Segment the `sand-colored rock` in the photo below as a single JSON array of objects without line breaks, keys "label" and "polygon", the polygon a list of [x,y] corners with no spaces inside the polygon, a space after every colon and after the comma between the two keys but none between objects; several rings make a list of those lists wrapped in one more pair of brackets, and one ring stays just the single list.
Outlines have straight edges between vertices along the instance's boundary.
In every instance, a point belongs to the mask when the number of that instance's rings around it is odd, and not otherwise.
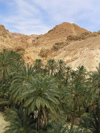
[{"label": "sand-colored rock", "polygon": [[66,40],[66,38],[70,35],[80,35],[81,33],[88,32],[86,29],[81,28],[77,25],[75,24],[71,24],[67,22],[65,22],[61,24],[56,26],[45,34],[38,37],[37,37],[33,43],[35,45],[39,44],[43,46],[51,47],[57,42]]},{"label": "sand-colored rock", "polygon": [[30,45],[32,45],[32,43],[35,38],[36,36],[37,38],[37,35],[33,35],[31,36],[25,35],[18,33],[12,33],[5,29],[6,28],[2,25],[0,25],[0,52],[1,50],[7,48],[5,49],[10,49],[17,50],[17,52],[19,48],[21,51],[21,48],[23,53],[24,49],[25,49]]},{"label": "sand-colored rock", "polygon": [[35,59],[40,59],[38,58],[45,60],[45,61],[51,58],[53,58],[57,60],[62,59],[66,62],[66,64],[71,66],[75,69],[76,67],[80,65],[84,65],[88,70],[95,70],[96,66],[98,66],[99,61],[100,57],[100,31],[96,32],[92,32],[85,30],[87,29],[82,28],[75,24],[72,24],[65,22],[61,24],[56,26],[47,33],[43,35],[33,37],[33,36],[34,35],[30,36],[14,33],[9,33],[9,31],[4,28],[5,27],[1,25],[0,28],[0,50],[4,49],[2,48],[12,49],[16,50],[18,52],[22,52],[23,54],[23,58],[25,59],[26,63],[33,63]]},{"label": "sand-colored rock", "polygon": [[49,50],[44,48],[42,48],[39,53],[39,56],[44,57],[46,58],[48,55]]},{"label": "sand-colored rock", "polygon": [[4,133],[4,129],[7,125],[8,127],[8,122],[5,121],[3,115],[4,114],[0,112],[0,133]]}]

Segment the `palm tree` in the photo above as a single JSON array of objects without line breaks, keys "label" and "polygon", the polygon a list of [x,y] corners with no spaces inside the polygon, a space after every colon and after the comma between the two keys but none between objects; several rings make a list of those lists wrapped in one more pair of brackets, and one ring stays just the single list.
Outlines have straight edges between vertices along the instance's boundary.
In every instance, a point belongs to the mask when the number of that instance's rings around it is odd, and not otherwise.
[{"label": "palm tree", "polygon": [[17,71],[17,73],[21,73],[23,71],[24,65],[25,65],[23,61],[22,62],[20,61],[21,62],[16,62],[14,63],[12,69],[11,67],[12,74],[11,72],[12,75],[16,73]]},{"label": "palm tree", "polygon": [[5,132],[3,133],[37,133],[36,128],[36,124],[35,120],[30,117],[25,115],[25,112],[21,109],[14,109],[9,112],[11,113],[6,115],[6,119],[9,121],[9,125],[5,127]]},{"label": "palm tree", "polygon": [[2,51],[4,52],[0,52],[0,73],[1,79],[5,80],[9,74],[10,72],[10,67],[11,69],[10,65],[12,60],[11,59],[8,54],[8,51],[4,50]]},{"label": "palm tree", "polygon": [[65,62],[62,60],[58,60],[58,61],[57,65],[58,64],[57,68],[59,77],[63,76],[64,75],[65,67]]},{"label": "palm tree", "polygon": [[90,132],[95,133],[99,133],[99,129],[98,120],[99,119],[98,116],[98,109],[97,108],[88,114],[83,115],[81,120],[80,121],[79,125],[78,126],[80,130],[80,132],[83,131],[88,131],[86,133]]},{"label": "palm tree", "polygon": [[48,129],[46,133],[66,133],[67,129],[67,126],[65,125],[65,121],[58,120],[57,122],[52,122],[48,124]]},{"label": "palm tree", "polygon": [[15,52],[16,51],[10,50],[12,51],[8,51],[8,55],[16,62],[18,62],[23,61],[22,56],[23,55]]},{"label": "palm tree", "polygon": [[83,65],[78,67],[76,72],[78,77],[81,81],[83,81],[87,75],[87,72],[84,66]]},{"label": "palm tree", "polygon": [[43,69],[42,70],[43,76],[46,76],[48,74],[48,70],[45,68]]},{"label": "palm tree", "polygon": [[70,133],[71,133],[73,128],[74,122],[76,115],[76,111],[78,107],[82,105],[83,100],[82,99],[84,96],[85,95],[84,92],[86,86],[84,82],[80,82],[79,78],[77,76],[73,78],[70,82],[70,84],[68,84],[68,86],[64,88],[62,93],[63,93],[61,98],[62,99],[60,100],[66,104],[67,102],[67,113],[69,108],[69,113],[70,113],[72,117],[71,124]]},{"label": "palm tree", "polygon": [[15,56],[16,58],[19,54],[14,53],[16,52],[6,50],[5,48],[1,53],[0,51],[0,77],[1,75],[0,80],[0,104],[4,111],[4,107],[6,104],[6,107],[9,103],[9,99],[8,101],[9,97],[9,88],[11,84],[12,80],[13,72],[15,72],[16,69],[15,68],[16,61],[15,58],[16,60]]},{"label": "palm tree", "polygon": [[64,83],[66,87],[68,83],[69,80],[70,82],[71,74],[71,67],[67,66],[65,69],[65,70]]},{"label": "palm tree", "polygon": [[9,88],[11,84],[10,80],[6,80],[5,83],[2,81],[0,81],[0,105],[1,111],[4,111],[6,105],[7,108],[8,107],[10,103],[9,98]]},{"label": "palm tree", "polygon": [[98,123],[99,127],[98,125],[99,131],[100,133],[100,63],[98,68],[97,66],[97,71],[93,72],[92,73],[90,76],[91,83],[92,87],[91,86],[92,90],[91,88],[92,94],[92,98],[93,100],[92,101],[96,104],[97,102],[98,108]]},{"label": "palm tree", "polygon": [[34,69],[32,65],[30,66],[29,67],[28,63],[26,67],[24,66],[21,73],[16,72],[14,77],[13,78],[10,89],[10,95],[11,93],[10,97],[11,101],[16,102],[14,103],[18,103],[19,99],[18,98],[19,94],[25,90],[27,90],[29,88],[30,84],[31,81],[33,76],[34,76],[34,72],[33,71]]},{"label": "palm tree", "polygon": [[34,69],[39,72],[43,69],[42,68],[43,64],[41,59],[36,59],[34,63]]},{"label": "palm tree", "polygon": [[71,72],[71,79],[74,79],[76,76],[76,72],[77,71],[73,70]]},{"label": "palm tree", "polygon": [[54,59],[50,59],[47,61],[47,65],[46,66],[48,69],[49,74],[52,75],[54,74],[54,71],[56,67],[56,61]]},{"label": "palm tree", "polygon": [[56,113],[56,110],[59,104],[58,97],[59,97],[59,93],[57,89],[57,84],[56,84],[54,79],[49,76],[45,76],[44,79],[42,76],[38,75],[38,76],[32,78],[32,80],[30,84],[29,88],[21,93],[19,98],[21,99],[19,100],[25,100],[24,107],[27,108],[28,112],[29,113],[35,111],[33,110],[38,110],[38,130],[40,133],[40,120],[45,121],[45,125],[47,125],[47,121],[48,113],[53,113],[55,117]]},{"label": "palm tree", "polygon": [[13,51],[9,51],[5,49],[4,48],[3,52],[0,52],[0,73],[1,79],[5,80],[11,73],[15,68],[15,64],[18,62],[22,62],[23,60],[22,61],[22,56],[19,54]]}]

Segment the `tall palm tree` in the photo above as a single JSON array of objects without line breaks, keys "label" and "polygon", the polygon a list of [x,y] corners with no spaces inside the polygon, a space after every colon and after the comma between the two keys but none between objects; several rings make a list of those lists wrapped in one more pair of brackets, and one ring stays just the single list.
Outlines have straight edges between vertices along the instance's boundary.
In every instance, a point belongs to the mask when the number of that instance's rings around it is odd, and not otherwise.
[{"label": "tall palm tree", "polygon": [[9,57],[8,52],[9,51],[3,50],[3,52],[0,52],[0,73],[1,79],[5,80],[9,74],[10,72],[10,67],[11,69],[10,65],[12,61],[13,60]]},{"label": "tall palm tree", "polygon": [[76,115],[76,111],[79,106],[82,105],[83,100],[82,99],[84,96],[85,95],[84,92],[86,85],[85,86],[84,82],[80,82],[80,81],[78,77],[74,77],[70,82],[70,84],[66,87],[64,88],[66,89],[63,89],[61,100],[63,102],[66,104],[67,104],[67,112],[69,109],[69,113],[70,113],[72,117],[71,124],[70,133],[71,133],[73,128],[74,122]]},{"label": "tall palm tree", "polygon": [[71,74],[71,67],[67,66],[65,69],[65,70],[64,83],[66,87],[68,83],[69,80],[70,82]]},{"label": "tall palm tree", "polygon": [[54,70],[56,69],[56,61],[54,59],[50,59],[47,61],[47,65],[46,65],[48,69],[49,74],[52,75],[54,74]]},{"label": "tall palm tree", "polygon": [[43,64],[41,59],[36,59],[34,63],[34,69],[39,72],[43,69],[42,68]]},{"label": "tall palm tree", "polygon": [[14,63],[12,69],[11,67],[12,75],[16,73],[17,71],[17,73],[21,73],[23,71],[24,65],[25,65],[23,61],[22,62],[20,61],[21,62],[16,62]]},{"label": "tall palm tree", "polygon": [[87,72],[84,66],[82,65],[83,66],[78,66],[76,71],[78,78],[82,81],[86,78],[87,74]]},{"label": "tall palm tree", "polygon": [[18,62],[24,61],[22,60],[22,56],[19,54],[13,51],[9,51],[5,49],[4,48],[3,52],[0,52],[0,73],[1,79],[4,79],[5,80],[11,73],[15,68],[15,64]]},{"label": "tall palm tree", "polygon": [[5,127],[5,132],[3,133],[37,133],[36,128],[36,124],[35,120],[30,117],[24,114],[26,113],[21,109],[14,109],[10,111],[12,112],[11,113],[6,115],[6,119],[9,121],[9,125]]},{"label": "tall palm tree", "polygon": [[99,133],[99,129],[98,120],[98,109],[97,108],[88,114],[83,115],[81,120],[80,121],[79,125],[78,126],[79,130],[80,128],[80,132],[83,132],[81,131],[85,132],[86,130],[86,133],[90,132],[95,133]]},{"label": "tall palm tree", "polygon": [[92,90],[91,88],[92,94],[92,98],[93,100],[92,101],[96,104],[97,102],[98,108],[98,123],[99,127],[98,125],[99,131],[100,133],[100,63],[98,68],[97,66],[97,71],[93,72],[92,73],[90,76],[91,83],[92,87],[91,86]]},{"label": "tall palm tree", "polygon": [[34,69],[32,65],[30,67],[27,63],[27,66],[24,66],[21,73],[16,72],[14,78],[13,76],[13,80],[11,84],[10,90],[11,94],[10,97],[13,102],[18,103],[19,99],[18,98],[19,94],[25,90],[27,90],[29,88],[30,84],[31,81],[33,76],[34,76],[34,72],[33,71]]},{"label": "tall palm tree", "polygon": [[49,76],[45,76],[44,79],[42,76],[38,75],[38,76],[32,78],[31,84],[30,84],[29,88],[21,93],[19,97],[21,101],[22,100],[25,99],[24,107],[27,108],[28,112],[29,113],[35,111],[33,110],[38,110],[38,131],[40,132],[40,121],[42,118],[43,115],[43,122],[44,120],[46,125],[47,125],[47,121],[48,113],[53,113],[55,117],[56,113],[56,110],[59,104],[58,97],[59,99],[59,91],[57,89],[57,84],[56,84],[54,79]]},{"label": "tall palm tree", "polygon": [[9,98],[9,88],[11,84],[10,80],[5,80],[5,82],[1,81],[0,82],[0,107],[1,111],[4,111],[6,105],[7,108],[8,107],[10,103]]},{"label": "tall palm tree", "polygon": [[65,62],[62,60],[58,60],[58,61],[57,65],[58,63],[57,68],[59,77],[63,76],[64,75],[65,67]]},{"label": "tall palm tree", "polygon": [[10,50],[12,51],[8,51],[9,56],[16,62],[18,62],[23,61],[22,56],[23,55],[15,52],[16,51]]},{"label": "tall palm tree", "polygon": [[9,97],[9,88],[11,84],[13,75],[13,71],[14,72],[16,71],[15,67],[16,61],[17,63],[16,59],[17,55],[19,58],[19,54],[18,54],[15,52],[6,50],[5,48],[1,53],[0,51],[0,103],[1,107],[5,108],[3,107],[8,104],[9,104],[9,99],[8,101]]}]

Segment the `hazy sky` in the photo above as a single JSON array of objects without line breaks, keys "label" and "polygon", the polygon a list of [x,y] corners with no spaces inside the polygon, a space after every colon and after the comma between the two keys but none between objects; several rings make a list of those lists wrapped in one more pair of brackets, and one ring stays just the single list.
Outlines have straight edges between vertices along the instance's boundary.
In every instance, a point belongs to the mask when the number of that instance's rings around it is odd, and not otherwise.
[{"label": "hazy sky", "polygon": [[84,28],[91,31],[96,31],[100,30],[100,0],[0,0],[0,24],[3,24],[6,28],[7,29],[12,32],[17,32],[27,34],[43,34],[45,33],[56,25],[61,24],[59,23],[66,22],[75,23]]}]

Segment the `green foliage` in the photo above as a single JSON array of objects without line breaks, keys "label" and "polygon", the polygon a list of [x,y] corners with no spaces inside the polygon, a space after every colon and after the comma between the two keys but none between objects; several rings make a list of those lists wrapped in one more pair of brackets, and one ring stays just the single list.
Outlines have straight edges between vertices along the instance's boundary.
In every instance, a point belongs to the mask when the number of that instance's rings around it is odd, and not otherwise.
[{"label": "green foliage", "polygon": [[47,61],[47,65],[46,66],[48,70],[49,74],[50,75],[54,75],[54,71],[56,68],[56,61],[54,59],[50,59]]},{"label": "green foliage", "polygon": [[82,116],[82,120],[81,120],[79,125],[79,129],[82,129],[84,131],[90,132],[89,131],[93,133],[98,133],[99,132],[99,128],[98,125],[99,127],[98,122],[98,109],[95,110],[88,114],[86,114]]},{"label": "green foliage", "polygon": [[[83,132],[85,133],[92,132],[94,133],[99,132],[100,128],[100,119],[97,115],[95,106],[96,104],[98,108],[98,112],[100,112],[100,64],[98,68],[97,66],[97,71],[88,73],[84,66],[77,67],[77,70],[73,70],[68,65],[67,67],[63,60],[58,60],[57,62],[53,59],[49,59],[44,65],[41,59],[36,59],[33,65],[25,64],[22,58],[22,55],[15,52],[4,49],[0,54],[0,110],[3,111],[7,108],[14,108],[12,107],[18,108],[10,112],[12,112],[10,121],[10,125],[6,128],[6,132],[11,133],[29,133],[38,131],[39,133],[45,130],[45,132],[57,133],[65,133],[63,132],[74,133]],[[75,119],[82,116],[83,114],[82,120],[79,125],[75,126]],[[67,123],[63,123],[61,117],[63,114],[66,122],[67,122],[69,117],[70,126],[63,126]],[[88,115],[84,115],[90,106],[94,107],[94,112],[90,113],[88,110]],[[49,127],[48,120],[51,124],[50,129]],[[36,111],[37,115],[34,114],[34,111]],[[33,114],[31,119],[30,114]],[[24,110],[19,108],[24,108]],[[34,120],[36,120],[35,122],[34,124]],[[34,126],[35,123],[35,128]]]},{"label": "green foliage", "polygon": [[30,81],[29,87],[28,89],[24,89],[24,92],[20,94],[20,95],[19,99],[21,100],[25,99],[24,107],[28,107],[28,112],[34,111],[35,107],[36,108],[39,110],[41,110],[42,107],[43,110],[48,109],[52,112],[54,113],[55,112],[55,108],[57,104],[58,106],[59,102],[57,98],[59,97],[59,91],[57,89],[57,85],[55,81],[52,77],[48,76],[43,77],[40,75],[36,75],[38,76],[32,77],[31,83]]},{"label": "green foliage", "polygon": [[13,71],[15,67],[14,67],[17,62],[21,62],[22,60],[22,56],[21,55],[16,53],[17,52],[12,51],[8,51],[4,49],[3,52],[0,52],[0,76],[1,78],[0,79],[3,79],[4,80],[10,76]]},{"label": "green foliage", "polygon": [[65,122],[63,121],[58,120],[57,122],[53,122],[48,124],[48,128],[47,133],[66,133],[67,129],[66,125],[65,127]]},{"label": "green foliage", "polygon": [[18,103],[19,99],[19,94],[20,94],[24,91],[29,89],[31,81],[32,81],[32,78],[34,74],[32,64],[30,67],[28,64],[26,68],[25,65],[20,73],[15,73],[15,77],[14,75],[13,80],[11,84],[10,90],[11,94],[10,98],[12,101],[13,99],[15,103]]},{"label": "green foliage", "polygon": [[5,131],[5,133],[34,133],[32,132],[37,133],[36,128],[36,123],[34,119],[30,118],[30,117],[25,115],[25,112],[21,109],[15,109],[10,111],[11,113],[6,115],[7,118],[6,118],[9,122],[10,123],[9,126],[6,126]]}]

